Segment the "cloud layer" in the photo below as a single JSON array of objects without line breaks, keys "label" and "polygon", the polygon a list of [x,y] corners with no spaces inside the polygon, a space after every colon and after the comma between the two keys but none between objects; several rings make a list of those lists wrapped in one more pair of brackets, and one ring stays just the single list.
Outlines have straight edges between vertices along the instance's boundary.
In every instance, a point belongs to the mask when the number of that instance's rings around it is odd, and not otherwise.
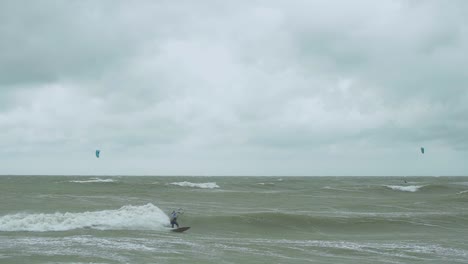
[{"label": "cloud layer", "polygon": [[[264,175],[467,175],[466,161],[468,148],[468,70],[468,4],[464,1],[352,1],[239,1],[228,3],[208,1],[140,1],[136,4],[125,1],[81,1],[74,3],[59,1],[24,2],[18,1],[1,1],[0,7],[0,157],[3,162],[0,174],[117,174]],[[97,160],[92,155],[96,148],[102,149],[102,159]],[[420,146],[426,146],[427,153],[423,156],[418,153]]]}]

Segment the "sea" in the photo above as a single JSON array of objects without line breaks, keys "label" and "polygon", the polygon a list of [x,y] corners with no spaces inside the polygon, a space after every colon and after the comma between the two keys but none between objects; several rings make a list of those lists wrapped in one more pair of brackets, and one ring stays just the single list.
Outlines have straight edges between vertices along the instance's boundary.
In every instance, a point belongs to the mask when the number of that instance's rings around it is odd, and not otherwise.
[{"label": "sea", "polygon": [[[0,176],[0,263],[73,263],[77,264],[134,263],[335,263],[468,263],[468,177],[278,177],[122,176]],[[174,210],[180,211],[179,226],[190,226],[189,230],[182,233],[171,232],[168,215]]]}]

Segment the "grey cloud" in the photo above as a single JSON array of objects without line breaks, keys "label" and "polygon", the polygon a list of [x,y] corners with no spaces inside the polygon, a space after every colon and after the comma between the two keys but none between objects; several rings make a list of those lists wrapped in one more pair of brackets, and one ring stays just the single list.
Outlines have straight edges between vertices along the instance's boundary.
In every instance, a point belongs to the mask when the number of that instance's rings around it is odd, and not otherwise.
[{"label": "grey cloud", "polygon": [[[0,13],[0,35],[2,39],[0,46],[1,52],[0,69],[2,73],[0,83],[4,85],[22,83],[45,83],[52,82],[62,79],[96,79],[132,55],[146,38],[138,29],[144,21],[138,20],[136,15],[124,14],[124,7],[118,2],[113,3],[105,2],[93,4],[89,1],[84,1],[69,3],[61,1],[40,1],[34,2],[4,1]],[[126,22],[134,23],[128,26]],[[151,34],[151,30],[144,33]]]},{"label": "grey cloud", "polygon": [[[2,154],[8,155],[23,146],[23,154],[35,152],[40,148],[54,153],[62,146],[64,151],[100,147],[145,158],[160,157],[162,148],[167,154],[167,164],[175,164],[179,156],[196,171],[221,169],[207,161],[221,157],[232,162],[238,171],[257,171],[253,159],[263,164],[306,153],[318,159],[320,151],[363,144],[369,153],[395,146],[400,150],[408,145],[435,144],[466,156],[467,76],[467,4],[463,1],[361,1],[238,1],[230,3],[215,1],[140,1],[136,4],[125,1],[42,1],[25,4],[20,1],[3,1],[0,5],[0,121]],[[298,160],[294,171],[311,172],[305,160]],[[145,172],[154,168],[150,161],[138,161]],[[188,161],[195,156],[199,157],[198,165]],[[337,153],[332,151],[325,157],[333,159]]]}]

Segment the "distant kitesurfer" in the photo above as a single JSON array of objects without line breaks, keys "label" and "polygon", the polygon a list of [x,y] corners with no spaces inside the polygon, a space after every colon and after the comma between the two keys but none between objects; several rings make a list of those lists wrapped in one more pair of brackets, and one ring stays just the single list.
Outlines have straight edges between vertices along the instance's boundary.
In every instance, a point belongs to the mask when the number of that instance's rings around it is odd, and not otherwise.
[{"label": "distant kitesurfer", "polygon": [[177,227],[178,229],[179,227],[179,225],[177,221],[178,211],[177,213],[174,209],[174,212],[173,210],[170,216],[170,222],[173,229],[175,224]]}]

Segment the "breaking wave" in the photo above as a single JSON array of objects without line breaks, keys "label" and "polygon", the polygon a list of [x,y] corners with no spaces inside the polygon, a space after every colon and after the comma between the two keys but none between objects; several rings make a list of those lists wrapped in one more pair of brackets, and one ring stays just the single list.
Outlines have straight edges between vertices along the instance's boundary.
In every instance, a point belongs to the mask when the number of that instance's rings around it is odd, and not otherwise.
[{"label": "breaking wave", "polygon": [[139,206],[126,205],[116,210],[106,210],[89,212],[73,213],[68,212],[62,213],[58,212],[49,214],[40,213],[36,214],[30,214],[22,213],[0,216],[0,231],[34,231],[38,232],[55,231],[64,231],[83,228],[89,228],[101,230],[161,230],[169,225],[169,218],[162,210],[150,203],[145,205]]},{"label": "breaking wave", "polygon": [[261,183],[257,183],[257,185],[268,186],[273,186],[276,184],[274,183],[269,182],[263,183],[265,182],[259,182]]},{"label": "breaking wave", "polygon": [[92,179],[84,180],[76,180],[70,181],[68,182],[75,183],[111,183],[116,182],[112,179],[106,179],[94,178],[90,178]]},{"label": "breaking wave", "polygon": [[189,187],[207,189],[212,189],[221,187],[219,186],[214,182],[202,183],[193,183],[185,181],[183,182],[174,182],[169,184],[183,187]]},{"label": "breaking wave", "polygon": [[414,185],[408,186],[390,185],[386,185],[384,186],[393,190],[400,191],[411,192],[415,192],[419,190],[421,188],[425,186],[421,185],[418,185],[420,186]]}]

